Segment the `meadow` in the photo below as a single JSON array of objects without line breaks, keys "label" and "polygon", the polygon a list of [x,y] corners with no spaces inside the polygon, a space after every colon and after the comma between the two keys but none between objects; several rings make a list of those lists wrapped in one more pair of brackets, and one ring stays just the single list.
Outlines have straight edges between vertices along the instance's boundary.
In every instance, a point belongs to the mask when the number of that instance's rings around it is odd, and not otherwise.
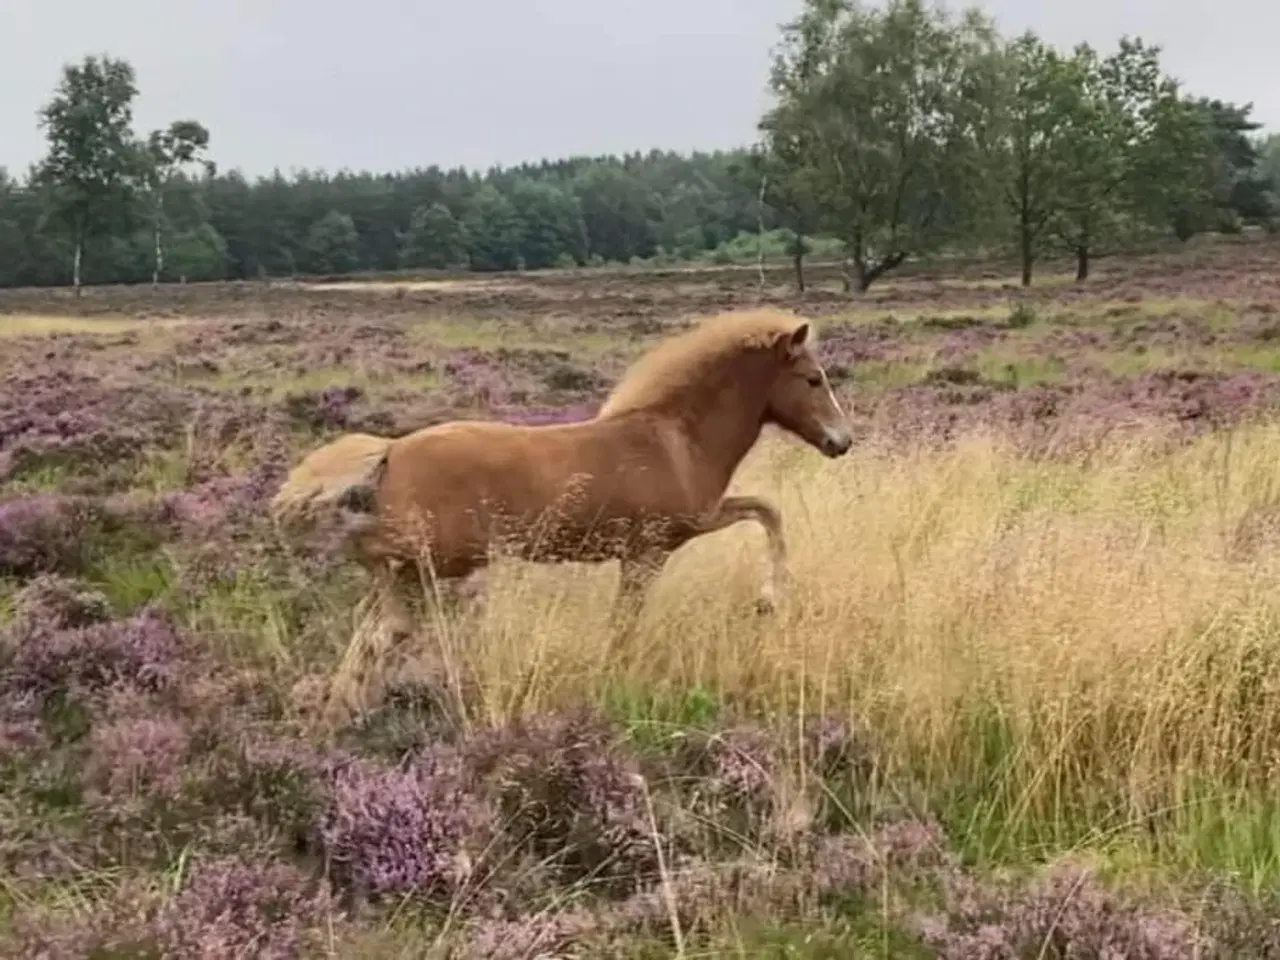
[{"label": "meadow", "polygon": [[[1273,239],[1222,240],[1157,254],[1099,260],[1088,284],[1073,284],[1046,265],[1035,289],[1020,290],[1007,263],[968,263],[914,270],[850,298],[827,267],[797,296],[787,270],[727,268],[559,271],[424,281],[227,283],[0,293],[0,954],[16,957],[367,958],[699,957],[1280,958],[1280,951],[1280,525],[1280,248]],[[691,544],[669,564],[627,649],[607,655],[605,627],[616,567],[496,565],[477,584],[472,604],[426,623],[365,710],[335,729],[322,723],[326,685],[348,641],[362,577],[343,558],[282,541],[264,515],[275,486],[304,451],[346,429],[394,434],[456,416],[540,420],[587,417],[637,353],[696,318],[765,301],[814,318],[828,371],[858,430],[856,449],[838,462],[769,432],[733,485],[779,504],[790,544],[792,583],[779,611],[758,617],[751,604],[765,561],[762,533],[745,523]]]}]

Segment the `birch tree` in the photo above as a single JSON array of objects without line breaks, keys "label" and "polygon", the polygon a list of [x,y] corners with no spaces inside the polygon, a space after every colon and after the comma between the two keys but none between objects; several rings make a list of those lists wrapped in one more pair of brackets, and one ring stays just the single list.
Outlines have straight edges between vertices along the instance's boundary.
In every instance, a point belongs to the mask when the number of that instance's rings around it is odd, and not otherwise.
[{"label": "birch tree", "polygon": [[164,203],[166,190],[175,176],[198,162],[210,177],[215,174],[215,165],[205,156],[209,143],[209,131],[194,120],[174,121],[168,128],[151,132],[144,149],[142,176],[150,202],[153,240],[153,263],[152,286],[157,287],[164,270],[165,260],[164,234],[165,220]]},{"label": "birch tree", "polygon": [[35,179],[49,191],[48,219],[68,232],[73,248],[72,281],[77,297],[81,295],[82,267],[85,240],[110,224],[112,209],[128,199],[138,168],[138,153],[132,131],[132,104],[137,92],[134,70],[126,60],[89,56],[79,64],[66,65],[52,99],[39,111],[39,120],[48,140],[48,153],[38,166]]}]

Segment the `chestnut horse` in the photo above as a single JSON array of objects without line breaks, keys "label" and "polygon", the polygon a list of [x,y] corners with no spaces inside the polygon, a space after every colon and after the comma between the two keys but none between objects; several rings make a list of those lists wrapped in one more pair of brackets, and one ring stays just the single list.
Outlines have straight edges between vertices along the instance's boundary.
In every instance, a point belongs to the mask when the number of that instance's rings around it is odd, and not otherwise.
[{"label": "chestnut horse", "polygon": [[766,531],[770,565],[757,605],[772,610],[782,586],[787,551],[778,510],[760,497],[724,495],[736,469],[769,423],[796,435],[829,457],[843,456],[853,443],[847,421],[811,348],[810,323],[788,312],[765,310],[721,314],[667,340],[640,358],[624,375],[593,419],[569,424],[525,425],[488,421],[454,421],[430,426],[397,438],[348,433],[312,452],[296,466],[271,502],[271,515],[285,528],[326,515],[343,523],[343,539],[372,576],[401,631],[413,632],[402,598],[408,569],[422,562],[441,583],[458,583],[499,553],[534,562],[621,562],[621,578],[613,613],[614,626],[629,627],[639,613],[647,589],[673,552],[691,540],[748,519],[758,522]]}]

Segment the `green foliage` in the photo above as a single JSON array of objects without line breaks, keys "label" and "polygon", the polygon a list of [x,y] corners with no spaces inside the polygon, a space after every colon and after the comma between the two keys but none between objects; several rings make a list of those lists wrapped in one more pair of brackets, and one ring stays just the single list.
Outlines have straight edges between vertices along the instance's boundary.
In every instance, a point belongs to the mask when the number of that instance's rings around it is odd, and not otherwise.
[{"label": "green foliage", "polygon": [[553,266],[563,254],[577,264],[585,262],[587,255],[587,235],[577,198],[567,189],[551,182],[520,179],[516,181],[510,193],[510,200],[522,231],[517,247],[525,268],[540,269]]},{"label": "green foliage", "polygon": [[356,267],[359,253],[359,238],[352,216],[337,210],[331,210],[312,224],[308,232],[305,247],[308,256],[305,265],[306,272],[317,274],[338,274],[350,272]]},{"label": "green foliage", "polygon": [[209,156],[210,133],[196,120],[180,120],[138,139],[130,128],[137,81],[128,62],[104,56],[69,65],[39,118],[49,140],[49,155],[21,181],[0,170],[0,286],[60,284],[70,262],[73,283],[90,282],[235,279],[409,269],[509,270],[623,263],[743,263],[790,258],[801,290],[805,256],[843,257],[849,269],[845,285],[862,290],[910,258],[1014,248],[1029,285],[1034,263],[1056,244],[1076,254],[1082,280],[1094,249],[1117,249],[1167,232],[1185,240],[1200,231],[1279,225],[1280,137],[1258,138],[1250,107],[1189,96],[1161,71],[1158,49],[1128,36],[1106,57],[1085,45],[1064,53],[1029,33],[1005,41],[976,9],[955,15],[917,0],[805,0],[800,16],[784,27],[771,78],[773,102],[759,123],[760,141],[754,148],[685,155],[665,151],[543,161],[481,173],[432,167],[393,174],[307,172],[250,179],[235,170],[219,174]]},{"label": "green foliage", "polygon": [[227,259],[227,245],[225,240],[211,224],[204,223],[193,229],[178,232],[171,238],[167,262],[174,276],[193,282],[219,280],[225,276]]},{"label": "green foliage", "polygon": [[1147,47],[1141,40],[1124,37],[1115,53],[1101,59],[1089,45],[1078,46],[1071,61],[1076,82],[1068,116],[1068,134],[1061,172],[1061,202],[1054,225],[1065,244],[1078,255],[1077,279],[1087,278],[1089,254],[1099,239],[1113,232],[1126,211],[1126,188],[1133,185],[1137,159],[1147,147],[1164,99],[1176,97],[1176,86],[1161,77],[1158,48]]},{"label": "green foliage", "polygon": [[591,251],[606,260],[628,262],[635,257],[649,257],[655,252],[657,244],[648,195],[642,182],[624,166],[608,162],[590,165],[573,179],[572,188],[579,201]]},{"label": "green foliage", "polygon": [[809,0],[799,18],[784,28],[784,48],[775,65],[771,84],[778,102],[763,122],[792,209],[804,209],[812,196],[820,197],[824,227],[845,242],[861,291],[911,255],[928,252],[964,231],[983,192],[979,145],[991,114],[996,36],[990,24],[973,10],[956,21],[943,10],[926,7],[922,0],[891,0],[883,9],[865,7],[856,0]]},{"label": "green foliage", "polygon": [[134,70],[128,61],[90,56],[78,65],[67,65],[54,96],[40,111],[40,123],[46,133],[50,150],[35,172],[34,181],[45,189],[45,209],[48,217],[70,235],[74,250],[73,280],[78,292],[84,240],[92,234],[110,232],[112,212],[119,215],[141,160],[132,135],[132,104],[137,92]]},{"label": "green foliage", "polygon": [[1003,59],[1003,83],[998,89],[998,126],[985,146],[993,180],[999,184],[1006,214],[1010,217],[1021,261],[1023,285],[1030,285],[1033,263],[1041,249],[1043,239],[1060,204],[1060,180],[1062,161],[1070,143],[1070,119],[1077,95],[1079,75],[1071,61],[1029,31],[1006,44]]},{"label": "green foliage", "polygon": [[1258,172],[1261,178],[1265,179],[1273,193],[1280,190],[1280,134],[1272,134],[1259,142],[1256,151],[1258,158]]},{"label": "green foliage", "polygon": [[473,271],[514,270],[522,265],[521,249],[526,233],[526,226],[512,201],[491,184],[485,184],[473,196],[464,224],[469,241],[470,266]]},{"label": "green foliage", "polygon": [[407,268],[445,269],[463,265],[467,258],[466,230],[445,204],[436,202],[415,210],[410,220],[409,229],[405,236],[401,256],[401,265]]},{"label": "green foliage", "polygon": [[166,189],[175,174],[188,165],[202,161],[209,175],[213,175],[214,165],[203,157],[209,143],[209,132],[200,124],[192,120],[174,121],[167,129],[152,131],[142,152],[141,178],[145,186],[152,210],[152,230],[154,242],[154,255],[153,284],[158,284],[164,269],[164,254],[163,233],[165,225],[164,204]]}]

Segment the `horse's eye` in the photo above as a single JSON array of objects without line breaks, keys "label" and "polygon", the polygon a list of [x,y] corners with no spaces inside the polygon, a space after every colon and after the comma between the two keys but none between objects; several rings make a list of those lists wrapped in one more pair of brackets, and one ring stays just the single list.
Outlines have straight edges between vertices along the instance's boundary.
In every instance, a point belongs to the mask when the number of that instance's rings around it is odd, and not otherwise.
[{"label": "horse's eye", "polygon": [[816,389],[821,387],[823,382],[822,376],[819,374],[815,374],[807,376],[807,382],[809,386]]}]

